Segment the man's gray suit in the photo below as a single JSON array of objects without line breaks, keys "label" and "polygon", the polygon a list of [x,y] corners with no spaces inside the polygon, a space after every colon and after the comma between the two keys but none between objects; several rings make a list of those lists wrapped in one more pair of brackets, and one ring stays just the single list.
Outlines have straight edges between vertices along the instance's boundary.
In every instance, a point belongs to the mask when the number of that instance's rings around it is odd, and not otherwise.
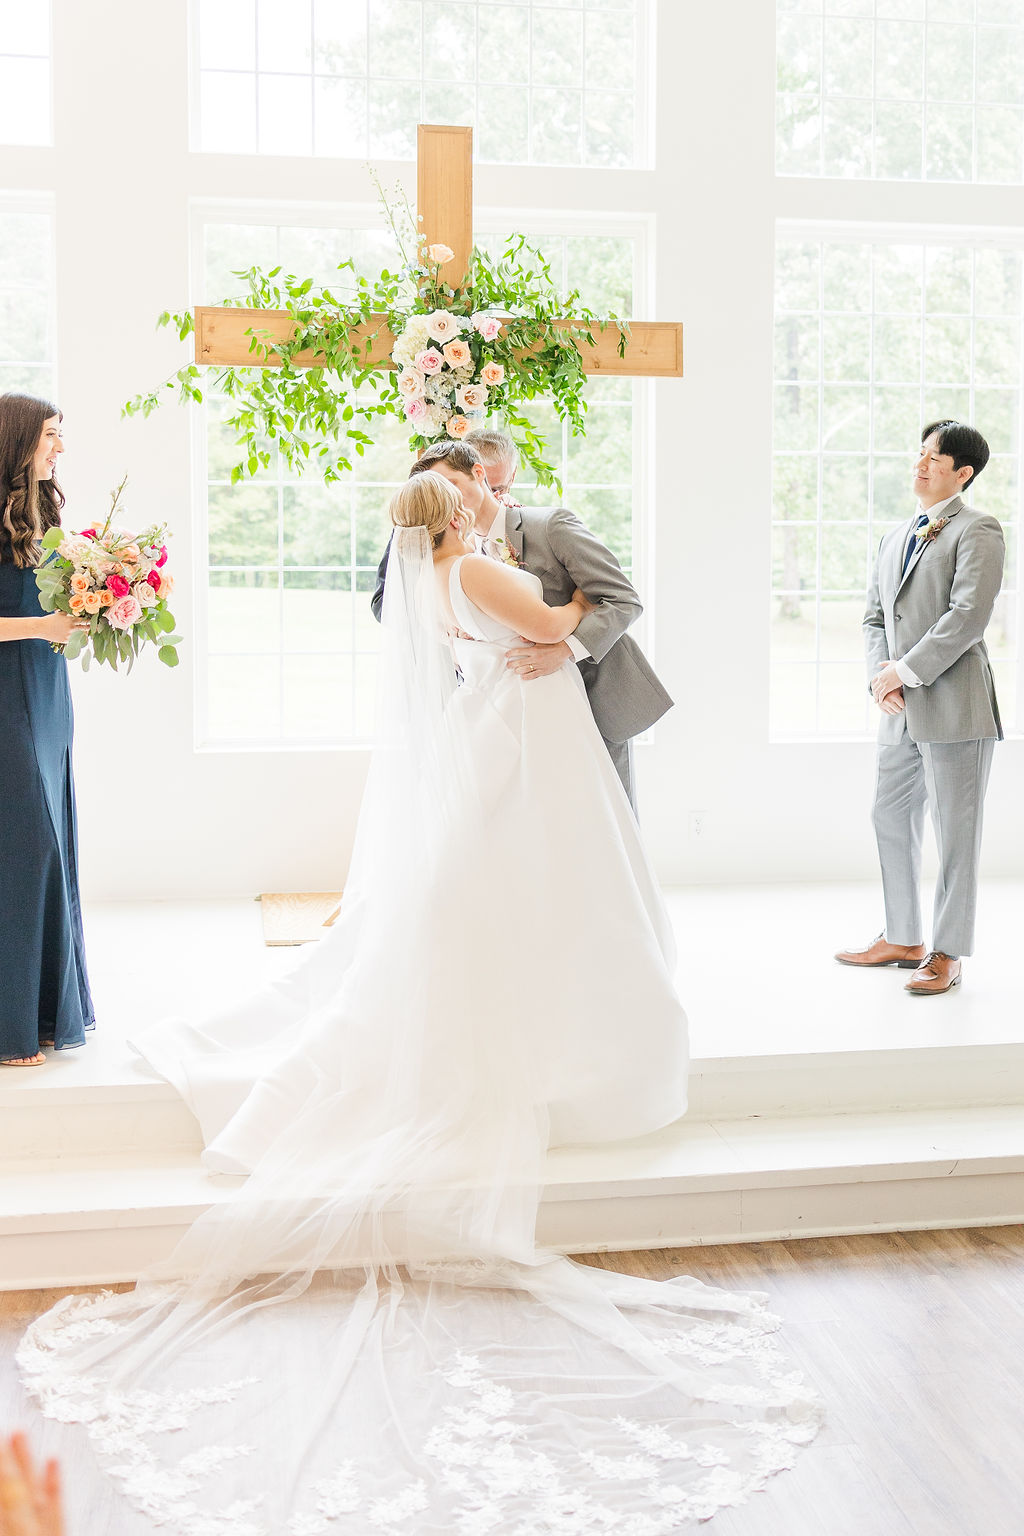
[{"label": "man's gray suit", "polygon": [[[578,586],[597,608],[584,616],[574,636],[589,651],[589,658],[578,663],[595,721],[634,808],[631,739],[651,727],[672,705],[672,699],[660,683],[636,642],[627,632],[642,612],[641,601],[613,555],[568,508],[540,509],[506,507],[505,535],[522,567],[541,578],[544,600],[553,606],[567,603]],[[380,564],[372,608],[379,620],[390,544]]]},{"label": "man's gray suit", "polygon": [[940,857],[931,948],[955,956],[973,952],[983,804],[995,743],[1002,735],[991,666],[983,637],[1001,585],[1005,548],[999,521],[965,505],[958,495],[935,515],[948,521],[932,540],[917,543],[904,573],[904,558],[917,518],[909,519],[884,537],[879,548],[864,620],[869,680],[889,661],[902,660],[921,681],[921,687],[904,686],[905,711],[881,716],[874,818],[884,888],[887,939],[893,944],[914,945],[923,941],[919,891],[921,843],[925,803],[930,807]]}]

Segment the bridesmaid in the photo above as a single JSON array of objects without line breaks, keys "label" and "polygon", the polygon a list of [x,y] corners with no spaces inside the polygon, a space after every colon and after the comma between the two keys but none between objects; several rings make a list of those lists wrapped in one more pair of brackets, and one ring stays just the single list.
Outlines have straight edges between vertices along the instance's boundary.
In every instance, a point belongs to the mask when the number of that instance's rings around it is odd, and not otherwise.
[{"label": "bridesmaid", "polygon": [[41,1044],[62,1049],[83,1044],[94,1017],[86,967],[77,874],[76,819],[72,766],[73,717],[66,661],[51,649],[51,642],[63,643],[86,622],[41,610],[35,578],[41,536],[58,523],[65,498],[54,477],[62,446],[59,409],[45,400],[13,392],[0,396],[0,1067],[42,1065]]}]

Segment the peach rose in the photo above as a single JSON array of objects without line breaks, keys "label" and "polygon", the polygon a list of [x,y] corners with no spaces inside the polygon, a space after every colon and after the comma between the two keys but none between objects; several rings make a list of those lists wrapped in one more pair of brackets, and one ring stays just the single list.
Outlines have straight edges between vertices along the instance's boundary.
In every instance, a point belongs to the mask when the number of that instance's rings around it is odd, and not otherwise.
[{"label": "peach rose", "polygon": [[442,349],[444,358],[451,368],[462,367],[469,363],[472,355],[470,349],[466,343],[458,339],[448,342]]},{"label": "peach rose", "polygon": [[454,250],[442,243],[428,245],[426,254],[431,263],[437,265],[446,264],[454,258]]},{"label": "peach rose", "polygon": [[70,609],[73,614],[79,615],[85,610],[85,596],[79,592],[71,596],[69,604]]},{"label": "peach rose", "polygon": [[500,385],[504,382],[505,372],[503,365],[492,361],[485,364],[481,371],[481,380],[487,387],[495,387]]},{"label": "peach rose", "polygon": [[77,574],[71,577],[70,586],[72,593],[79,594],[87,593],[90,589],[91,584],[89,578]]},{"label": "peach rose", "polygon": [[408,398],[413,397],[422,392],[422,378],[416,370],[405,367],[401,372],[398,379],[398,388],[400,393]]},{"label": "peach rose", "polygon": [[141,560],[141,552],[137,544],[131,544],[122,551],[119,552],[119,557],[122,563],[133,564],[138,564]]},{"label": "peach rose", "polygon": [[174,577],[163,572],[160,590],[160,597],[165,598],[169,596],[174,588]]},{"label": "peach rose", "polygon": [[474,411],[483,409],[487,399],[487,388],[481,384],[468,384],[456,389],[455,393],[456,403],[462,411]]},{"label": "peach rose", "polygon": [[108,589],[104,588],[99,593],[101,608],[106,608],[111,606],[115,600],[115,596],[113,592]]},{"label": "peach rose", "polygon": [[449,418],[446,424],[446,429],[449,437],[457,440],[463,438],[470,429],[470,421],[465,415],[457,414]]},{"label": "peach rose", "polygon": [[99,592],[89,592],[84,595],[84,607],[86,612],[90,614],[97,614],[102,606],[102,600]]}]

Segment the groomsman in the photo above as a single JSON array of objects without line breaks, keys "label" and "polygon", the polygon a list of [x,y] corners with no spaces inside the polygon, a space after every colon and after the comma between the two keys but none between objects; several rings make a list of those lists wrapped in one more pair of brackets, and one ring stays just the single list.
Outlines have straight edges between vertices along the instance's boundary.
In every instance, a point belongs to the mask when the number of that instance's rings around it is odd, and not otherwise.
[{"label": "groomsman", "polygon": [[[895,966],[915,971],[904,990],[918,996],[946,993],[961,981],[961,957],[973,952],[983,805],[996,740],[1002,735],[991,666],[983,637],[1001,584],[1005,549],[999,521],[968,506],[962,497],[989,460],[989,448],[979,431],[947,419],[925,426],[913,480],[919,512],[881,539],[863,623],[871,692],[881,713],[873,817],[881,868],[885,910],[885,930],[867,948],[839,952],[834,958],[847,965]],[[919,892],[921,843],[926,803],[933,821],[940,860],[930,948],[925,952]]]}]

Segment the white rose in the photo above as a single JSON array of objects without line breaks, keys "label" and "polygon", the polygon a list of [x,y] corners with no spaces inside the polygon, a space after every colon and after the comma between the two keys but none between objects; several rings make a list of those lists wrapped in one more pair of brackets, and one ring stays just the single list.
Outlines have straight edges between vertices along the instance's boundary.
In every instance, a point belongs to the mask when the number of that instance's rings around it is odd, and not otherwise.
[{"label": "white rose", "polygon": [[133,594],[143,607],[154,606],[158,600],[157,594],[147,580],[135,585],[132,589]]},{"label": "white rose", "polygon": [[419,372],[413,368],[406,367],[401,370],[397,383],[399,391],[407,400],[422,394],[423,384],[423,379]]},{"label": "white rose", "polygon": [[482,410],[486,404],[488,392],[485,385],[477,383],[471,383],[456,389],[455,396],[457,405],[465,412]]},{"label": "white rose", "polygon": [[440,342],[449,341],[459,334],[463,327],[463,322],[456,316],[444,310],[436,310],[428,318],[428,331],[431,339]]}]

